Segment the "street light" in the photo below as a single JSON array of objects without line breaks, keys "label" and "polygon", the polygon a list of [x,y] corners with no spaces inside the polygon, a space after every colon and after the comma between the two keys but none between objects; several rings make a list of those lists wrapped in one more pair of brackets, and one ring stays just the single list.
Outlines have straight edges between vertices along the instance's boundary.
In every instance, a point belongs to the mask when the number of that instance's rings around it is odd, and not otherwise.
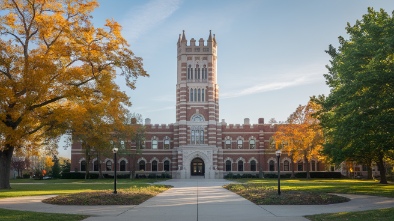
[{"label": "street light", "polygon": [[280,162],[281,150],[277,150],[276,152],[277,160],[278,176],[278,195],[281,195],[280,186]]},{"label": "street light", "polygon": [[114,154],[114,165],[115,163],[114,170],[114,190],[113,194],[117,194],[116,185],[117,174],[116,176],[117,169],[117,163],[116,154],[118,150],[118,148],[114,147],[112,150]]}]

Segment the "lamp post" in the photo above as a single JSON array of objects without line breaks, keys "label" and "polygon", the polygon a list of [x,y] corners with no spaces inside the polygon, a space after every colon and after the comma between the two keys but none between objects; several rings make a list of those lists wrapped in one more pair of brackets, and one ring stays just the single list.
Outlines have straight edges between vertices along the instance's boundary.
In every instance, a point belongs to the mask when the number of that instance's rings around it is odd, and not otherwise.
[{"label": "lamp post", "polygon": [[119,149],[115,147],[111,150],[113,150],[114,156],[114,165],[115,163],[114,168],[114,190],[113,194],[117,194],[116,185],[117,174],[116,176],[117,168],[117,162],[116,155],[118,150]]},{"label": "lamp post", "polygon": [[278,176],[278,195],[281,195],[280,186],[280,162],[281,150],[277,150],[276,152],[277,160]]}]

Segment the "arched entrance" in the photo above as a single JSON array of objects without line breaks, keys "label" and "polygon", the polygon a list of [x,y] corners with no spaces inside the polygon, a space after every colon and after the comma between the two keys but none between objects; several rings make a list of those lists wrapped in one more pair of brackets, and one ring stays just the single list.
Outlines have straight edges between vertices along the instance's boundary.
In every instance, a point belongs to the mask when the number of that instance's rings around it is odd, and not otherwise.
[{"label": "arched entrance", "polygon": [[194,176],[203,176],[205,173],[205,166],[204,161],[200,158],[194,158],[191,162],[191,175]]}]

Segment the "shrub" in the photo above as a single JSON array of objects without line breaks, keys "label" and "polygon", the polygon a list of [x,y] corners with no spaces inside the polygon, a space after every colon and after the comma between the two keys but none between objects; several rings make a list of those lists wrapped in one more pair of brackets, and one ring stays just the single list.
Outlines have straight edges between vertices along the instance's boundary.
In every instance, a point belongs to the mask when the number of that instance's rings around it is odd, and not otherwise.
[{"label": "shrub", "polygon": [[[311,179],[312,178],[341,178],[341,173],[339,172],[310,172]],[[299,172],[295,174],[296,179],[297,178],[305,178],[307,177],[307,173],[305,172]]]},{"label": "shrub", "polygon": [[[85,173],[73,172],[64,172],[63,171],[61,179],[62,178],[63,179],[85,179]],[[89,174],[89,178],[92,179],[96,179],[98,178],[98,174]]]}]

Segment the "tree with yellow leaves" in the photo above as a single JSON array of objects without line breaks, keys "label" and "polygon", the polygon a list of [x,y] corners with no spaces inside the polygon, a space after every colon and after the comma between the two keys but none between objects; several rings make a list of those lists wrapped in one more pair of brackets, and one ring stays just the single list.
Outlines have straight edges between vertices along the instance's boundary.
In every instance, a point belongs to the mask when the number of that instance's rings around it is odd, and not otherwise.
[{"label": "tree with yellow leaves", "polygon": [[320,152],[322,148],[323,138],[323,133],[318,121],[314,115],[321,107],[312,101],[309,101],[307,105],[299,105],[294,113],[289,116],[287,124],[278,125],[278,129],[274,135],[275,144],[277,149],[282,149],[282,151],[290,156],[292,161],[292,175],[294,178],[294,163],[300,160],[304,162],[306,165],[307,178],[310,178],[310,171],[309,162],[314,158],[322,159]]},{"label": "tree with yellow leaves", "polygon": [[131,104],[125,101],[126,96],[113,81],[116,76],[116,69],[120,70],[120,75],[124,76],[126,84],[131,88],[135,89],[135,80],[140,76],[148,76],[142,65],[142,59],[134,55],[127,42],[121,35],[121,26],[115,21],[107,20],[104,28],[95,28],[90,21],[91,17],[90,13],[99,5],[96,0],[2,0],[0,4],[0,10],[4,12],[0,17],[0,189],[10,188],[9,179],[11,159],[14,151],[25,148],[28,144],[37,149],[43,142],[58,137],[76,123],[80,114],[103,102],[121,103],[126,106]]}]

